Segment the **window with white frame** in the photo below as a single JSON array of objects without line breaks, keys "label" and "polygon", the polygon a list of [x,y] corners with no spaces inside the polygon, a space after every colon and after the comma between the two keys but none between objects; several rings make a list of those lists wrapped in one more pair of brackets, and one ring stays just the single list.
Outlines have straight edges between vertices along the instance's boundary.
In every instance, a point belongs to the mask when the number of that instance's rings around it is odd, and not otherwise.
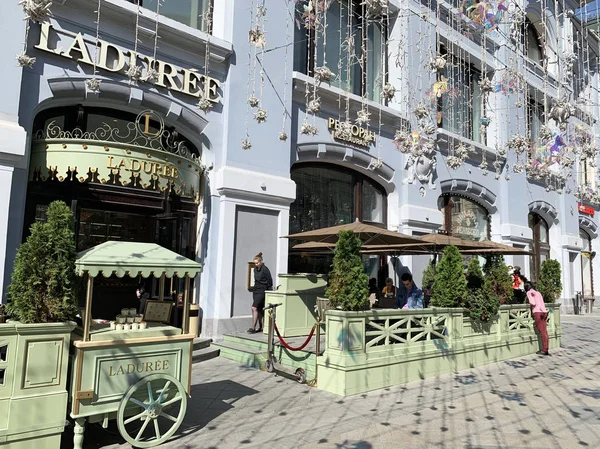
[{"label": "window with white frame", "polygon": [[320,21],[320,25],[316,26],[306,15],[307,0],[298,0],[296,4],[296,26],[294,38],[294,70],[312,76],[316,67],[327,66],[336,76],[330,84],[357,95],[365,95],[368,99],[379,102],[381,98],[381,80],[384,75],[383,64],[388,63],[383,59],[386,54],[386,19],[373,20],[365,18],[362,2],[358,0],[332,0]]},{"label": "window with white frame", "polygon": [[528,18],[527,18],[524,25],[523,35],[524,39],[524,49],[528,58],[532,61],[540,65],[543,65],[544,56],[543,39],[540,33],[532,21]]},{"label": "window with white frame", "polygon": [[587,186],[591,188],[596,188],[596,167],[593,166],[587,158],[580,158],[579,162],[578,173],[578,184],[582,186]]},{"label": "window with white frame", "polygon": [[438,125],[451,132],[480,143],[486,144],[482,139],[480,131],[481,119],[485,114],[481,99],[481,93],[479,83],[481,79],[481,72],[473,65],[449,53],[442,46],[442,53],[447,55],[447,63],[443,72],[439,74],[438,82],[447,83],[446,87],[438,91]]},{"label": "window with white frame", "polygon": [[[160,0],[160,5],[159,14],[183,24],[207,33],[211,33],[211,28],[212,18],[206,16],[212,12],[212,0],[186,0],[166,1]],[[127,0],[129,3],[138,4],[142,7],[153,11],[157,11],[157,0]]]},{"label": "window with white frame", "polygon": [[526,116],[527,122],[527,127],[529,131],[530,137],[531,142],[537,142],[539,138],[540,134],[541,128],[544,124],[544,108],[542,104],[537,101],[534,97],[530,97],[527,106],[527,112]]}]

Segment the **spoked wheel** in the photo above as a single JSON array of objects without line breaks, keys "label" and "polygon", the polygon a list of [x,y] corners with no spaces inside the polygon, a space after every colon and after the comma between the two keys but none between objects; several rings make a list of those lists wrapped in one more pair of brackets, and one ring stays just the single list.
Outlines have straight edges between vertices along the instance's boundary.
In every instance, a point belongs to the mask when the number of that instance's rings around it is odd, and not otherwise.
[{"label": "spoked wheel", "polygon": [[120,402],[117,414],[117,424],[121,436],[134,447],[147,448],[159,445],[168,440],[178,429],[183,421],[187,407],[187,395],[183,386],[176,378],[166,374],[152,374],[140,380],[130,388]]},{"label": "spoked wheel", "polygon": [[306,383],[306,373],[304,369],[302,368],[298,368],[295,372],[296,380],[300,383],[302,384]]}]

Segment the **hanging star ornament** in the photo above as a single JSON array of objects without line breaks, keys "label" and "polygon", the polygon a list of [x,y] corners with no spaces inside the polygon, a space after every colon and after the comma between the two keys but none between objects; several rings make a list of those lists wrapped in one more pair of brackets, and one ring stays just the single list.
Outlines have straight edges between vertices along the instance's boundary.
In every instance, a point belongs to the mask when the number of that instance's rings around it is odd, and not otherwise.
[{"label": "hanging star ornament", "polygon": [[26,20],[31,20],[35,22],[43,22],[52,16],[50,8],[52,5],[52,0],[22,0],[17,3],[23,7],[23,11],[25,12],[26,16]]},{"label": "hanging star ornament", "polygon": [[21,67],[25,67],[32,68],[33,64],[36,62],[36,58],[28,56],[23,50],[22,52],[16,55],[17,66]]}]

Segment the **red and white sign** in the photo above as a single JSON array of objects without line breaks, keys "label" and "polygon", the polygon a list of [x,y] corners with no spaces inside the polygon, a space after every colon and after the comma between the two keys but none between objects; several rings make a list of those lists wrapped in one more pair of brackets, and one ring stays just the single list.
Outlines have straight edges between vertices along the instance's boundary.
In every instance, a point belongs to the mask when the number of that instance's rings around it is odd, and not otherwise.
[{"label": "red and white sign", "polygon": [[595,212],[594,208],[582,204],[578,204],[578,210],[580,213],[592,216],[594,216]]}]

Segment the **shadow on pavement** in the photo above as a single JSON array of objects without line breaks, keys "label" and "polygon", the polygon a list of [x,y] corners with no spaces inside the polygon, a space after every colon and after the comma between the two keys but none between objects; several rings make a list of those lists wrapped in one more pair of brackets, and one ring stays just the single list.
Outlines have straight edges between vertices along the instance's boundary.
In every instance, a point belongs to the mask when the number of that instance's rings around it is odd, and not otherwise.
[{"label": "shadow on pavement", "polygon": [[[259,393],[255,390],[230,380],[221,381],[192,385],[190,398],[188,398],[186,416],[179,430],[168,442],[172,442],[191,435],[205,427],[209,427],[210,422],[236,406],[234,404],[242,398]],[[103,429],[101,424],[86,424],[84,443],[84,449],[96,449],[113,445],[122,445],[129,447],[119,433],[115,419],[109,421],[108,429]],[[73,424],[72,424],[66,428],[61,440],[61,449],[73,449]],[[351,448],[363,449],[363,446],[347,446]],[[182,443],[181,448],[185,449],[188,445]]]}]

